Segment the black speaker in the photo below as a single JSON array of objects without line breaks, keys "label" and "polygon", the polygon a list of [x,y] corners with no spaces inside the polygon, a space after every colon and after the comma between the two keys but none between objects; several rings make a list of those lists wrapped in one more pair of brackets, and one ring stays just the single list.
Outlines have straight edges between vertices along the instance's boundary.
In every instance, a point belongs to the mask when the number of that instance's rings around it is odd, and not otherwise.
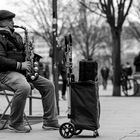
[{"label": "black speaker", "polygon": [[83,60],[79,62],[79,81],[88,81],[89,80],[96,81],[97,77],[97,73],[98,65],[96,61],[84,60]]}]

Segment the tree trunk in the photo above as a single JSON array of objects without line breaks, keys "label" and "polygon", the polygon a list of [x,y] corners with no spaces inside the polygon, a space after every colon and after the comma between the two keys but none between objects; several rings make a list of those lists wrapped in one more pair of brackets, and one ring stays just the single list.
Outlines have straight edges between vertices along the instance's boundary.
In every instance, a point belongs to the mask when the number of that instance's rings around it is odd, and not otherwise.
[{"label": "tree trunk", "polygon": [[112,32],[112,36],[113,46],[112,53],[113,69],[113,96],[121,96],[120,83],[120,66],[121,62],[120,51],[120,46],[121,48],[120,44],[121,46],[120,41],[121,31],[120,31],[116,29],[112,29],[111,32]]}]

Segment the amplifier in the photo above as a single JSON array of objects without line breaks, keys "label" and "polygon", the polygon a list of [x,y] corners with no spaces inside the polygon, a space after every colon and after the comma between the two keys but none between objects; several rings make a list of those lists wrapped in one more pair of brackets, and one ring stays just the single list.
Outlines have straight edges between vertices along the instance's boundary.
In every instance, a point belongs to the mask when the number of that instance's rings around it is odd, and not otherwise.
[{"label": "amplifier", "polygon": [[89,80],[96,81],[97,75],[97,73],[98,65],[96,61],[87,60],[83,60],[79,62],[79,81],[88,81]]}]

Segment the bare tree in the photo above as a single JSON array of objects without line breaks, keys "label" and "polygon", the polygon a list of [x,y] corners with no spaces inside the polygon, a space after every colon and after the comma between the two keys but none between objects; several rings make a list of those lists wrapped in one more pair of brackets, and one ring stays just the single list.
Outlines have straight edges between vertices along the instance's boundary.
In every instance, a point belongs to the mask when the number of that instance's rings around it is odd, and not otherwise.
[{"label": "bare tree", "polygon": [[[32,32],[38,36],[44,39],[47,44],[51,49],[52,45],[52,40],[53,42],[52,35],[52,1],[50,0],[37,0],[21,1],[17,0],[14,2],[14,6],[20,7],[19,8],[21,14],[17,17],[19,21],[22,21],[28,27],[29,27]],[[66,21],[67,19],[64,15],[63,17],[63,12],[67,9],[69,1],[67,4],[65,4],[61,1],[58,1],[58,20],[59,24],[58,29],[58,37],[61,33],[61,37],[66,31]]]},{"label": "bare tree", "polygon": [[[76,15],[75,13],[74,21],[70,22],[70,30],[73,36],[74,40],[74,41],[76,48],[81,55],[82,56],[86,59],[91,58],[93,58],[95,53],[95,50],[101,46],[100,44],[106,41],[107,45],[108,44],[107,40],[109,40],[109,35],[105,33],[107,32],[106,28],[101,25],[101,18],[100,16],[96,17],[98,16],[93,17],[93,15],[85,6],[78,3],[78,5],[77,10],[78,8]],[[82,1],[85,5],[85,0],[83,0]]]},{"label": "bare tree", "polygon": [[[96,7],[96,10],[94,9],[91,9],[90,6],[86,6],[93,12],[97,14],[101,15],[106,18],[107,21],[110,26],[112,35],[113,45],[112,53],[113,71],[113,96],[119,96],[121,95],[120,86],[120,79],[121,69],[120,65],[121,61],[120,56],[121,40],[121,36],[122,28],[124,22],[128,14],[133,1],[134,0],[104,0],[92,1],[90,0],[90,5],[92,4],[94,8]],[[99,10],[97,10],[98,7]]]},{"label": "bare tree", "polygon": [[116,5],[115,7],[115,2],[111,0],[100,0],[99,3],[100,1],[99,5],[103,13],[106,15],[107,21],[109,24],[111,28],[112,38],[114,46],[113,47],[112,55],[113,65],[113,74],[114,72],[113,81],[114,86],[113,91],[113,96],[119,96],[121,95],[120,86],[120,82],[121,68],[120,63],[121,65],[120,53],[121,43],[121,37],[122,27],[128,13],[132,4],[132,1],[134,0],[125,1],[127,0],[116,0]]},{"label": "bare tree", "polygon": [[140,19],[140,1],[135,1],[135,3],[133,5],[133,12],[131,12],[134,18],[135,16],[135,19],[138,19],[133,21],[132,22],[131,18],[128,18],[129,25],[129,29],[125,32],[128,33],[132,36],[139,42],[140,42],[140,21],[139,23]]}]

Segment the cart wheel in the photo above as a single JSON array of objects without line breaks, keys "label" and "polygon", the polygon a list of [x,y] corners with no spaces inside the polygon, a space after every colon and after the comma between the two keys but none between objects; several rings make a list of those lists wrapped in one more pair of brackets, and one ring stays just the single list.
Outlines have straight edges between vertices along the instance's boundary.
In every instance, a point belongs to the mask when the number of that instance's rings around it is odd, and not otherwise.
[{"label": "cart wheel", "polygon": [[68,122],[69,123],[65,123],[60,126],[59,131],[60,135],[65,138],[71,138],[73,135],[75,131],[75,128],[73,124]]},{"label": "cart wheel", "polygon": [[77,129],[76,131],[75,129],[74,135],[79,135],[82,131],[82,129]]}]

